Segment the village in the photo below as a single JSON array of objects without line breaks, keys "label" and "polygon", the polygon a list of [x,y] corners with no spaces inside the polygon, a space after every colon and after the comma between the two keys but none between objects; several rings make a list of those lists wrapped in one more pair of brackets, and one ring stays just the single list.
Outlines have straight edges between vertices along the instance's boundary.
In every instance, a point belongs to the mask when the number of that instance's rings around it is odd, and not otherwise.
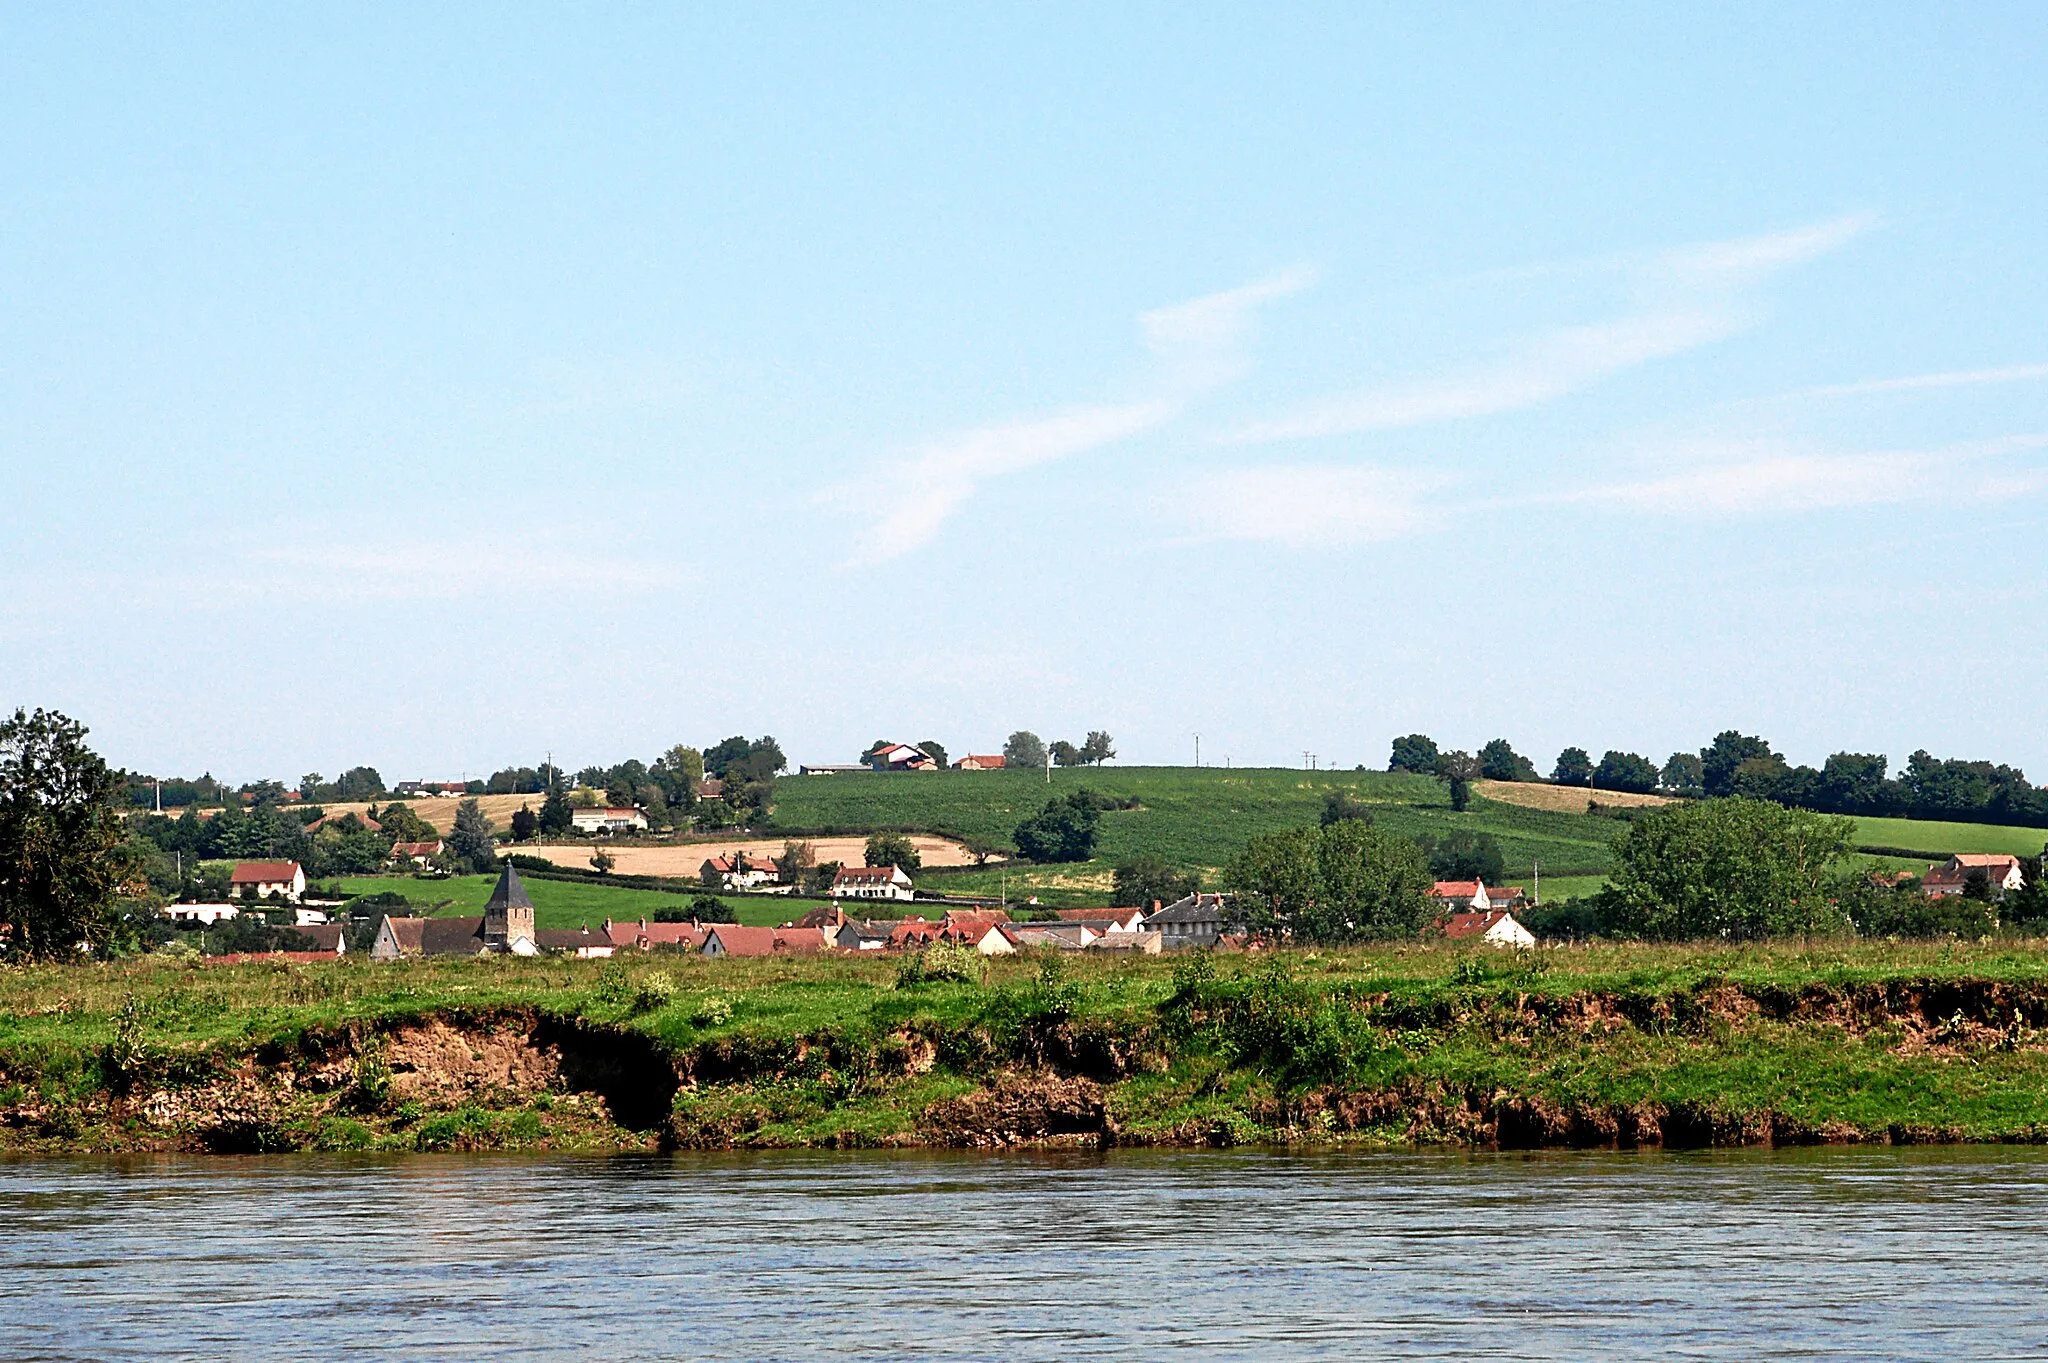
[{"label": "village", "polygon": [[[603,920],[597,928],[538,929],[533,904],[515,865],[505,863],[481,917],[379,916],[366,954],[372,962],[436,956],[559,955],[579,959],[609,958],[620,952],[684,952],[715,958],[829,952],[913,952],[941,944],[995,957],[1025,950],[1156,953],[1199,949],[1255,951],[1276,945],[1234,923],[1227,894],[1197,891],[1173,902],[1139,907],[1021,908],[1032,916],[1020,922],[1007,907],[947,905],[938,916],[856,918],[841,901],[917,903],[913,878],[894,865],[837,868],[830,886],[831,902],[775,927],[704,921]],[[238,862],[229,881],[240,902],[172,904],[162,912],[185,928],[212,925],[249,911],[289,918],[288,929],[305,940],[305,949],[227,953],[222,961],[266,957],[306,962],[337,959],[349,954],[350,923],[332,920],[344,904],[310,897],[304,869],[296,862]],[[1537,939],[1516,915],[1532,903],[1522,887],[1439,880],[1429,893],[1437,912],[1433,935],[1515,950],[1537,947]],[[1921,892],[1929,897],[1960,897],[1973,882],[1987,883],[1995,895],[2018,889],[2025,882],[2019,858],[2000,854],[1956,854],[1919,877]],[[703,861],[702,882],[739,894],[788,894],[792,889],[772,862],[735,852]],[[439,849],[437,844],[397,844],[393,860],[424,865]]]}]

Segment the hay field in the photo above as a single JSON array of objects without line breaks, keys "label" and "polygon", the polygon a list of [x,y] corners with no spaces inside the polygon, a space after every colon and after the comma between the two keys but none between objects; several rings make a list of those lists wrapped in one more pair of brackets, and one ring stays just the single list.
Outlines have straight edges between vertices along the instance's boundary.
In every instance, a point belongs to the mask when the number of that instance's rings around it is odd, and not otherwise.
[{"label": "hay field", "polygon": [[472,797],[386,797],[374,802],[319,802],[329,818],[351,813],[366,817],[370,803],[376,803],[380,809],[389,803],[403,803],[422,819],[444,835],[452,829],[457,810],[464,798],[475,798],[487,818],[501,834],[508,829],[512,815],[524,804],[538,813],[543,796],[535,794],[521,795],[487,795]]},{"label": "hay field", "polygon": [[1671,803],[1671,797],[1540,783],[1481,780],[1473,783],[1473,792],[1487,799],[1527,808],[1561,813],[1584,814],[1592,802],[1607,807],[1643,807]]},{"label": "hay field", "polygon": [[[663,845],[600,844],[615,860],[615,874],[696,878],[705,859],[739,850],[751,858],[769,859],[782,855],[785,838],[738,838]],[[536,845],[504,844],[502,852],[542,858],[561,866],[588,869],[593,843]],[[955,867],[972,865],[974,860],[960,843],[941,837],[917,834],[911,837],[926,867]],[[863,865],[865,837],[823,837],[807,839],[815,849],[818,862],[836,861],[849,866]]]}]

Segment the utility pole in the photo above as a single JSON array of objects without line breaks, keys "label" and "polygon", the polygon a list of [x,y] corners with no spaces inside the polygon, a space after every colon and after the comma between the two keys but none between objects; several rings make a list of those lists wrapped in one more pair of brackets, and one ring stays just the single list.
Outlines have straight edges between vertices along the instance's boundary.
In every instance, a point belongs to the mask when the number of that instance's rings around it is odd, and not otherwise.
[{"label": "utility pole", "polygon": [[1200,743],[1201,735],[1197,732],[1193,734],[1195,750],[1195,765],[1198,770],[1201,766]]},{"label": "utility pole", "polygon": [[1540,906],[1541,902],[1540,887],[1540,859],[1534,859],[1532,863],[1532,871],[1534,879],[1534,903]]},{"label": "utility pole", "polygon": [[160,816],[163,812],[161,801],[161,781],[157,779],[154,783],[155,795],[154,812]]},{"label": "utility pole", "polygon": [[1049,746],[1046,751],[1044,762],[1045,778],[1045,782],[1049,787],[1050,783],[1050,774],[1052,762]]}]

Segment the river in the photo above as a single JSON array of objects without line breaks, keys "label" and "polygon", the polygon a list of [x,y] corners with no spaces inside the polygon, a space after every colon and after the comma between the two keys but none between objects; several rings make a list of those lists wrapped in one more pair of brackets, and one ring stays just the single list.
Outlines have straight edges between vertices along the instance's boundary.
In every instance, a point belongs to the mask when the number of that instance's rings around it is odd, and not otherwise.
[{"label": "river", "polygon": [[1383,1154],[1311,1156],[1234,1152],[1112,1152],[1106,1155],[812,1154],[599,1159],[486,1157],[19,1160],[0,1163],[0,1353],[6,1359],[323,1358],[1067,1358],[1180,1354],[1220,1358],[2010,1358],[2048,1355],[2048,1154],[2015,1148],[1836,1149],[1710,1153]]}]

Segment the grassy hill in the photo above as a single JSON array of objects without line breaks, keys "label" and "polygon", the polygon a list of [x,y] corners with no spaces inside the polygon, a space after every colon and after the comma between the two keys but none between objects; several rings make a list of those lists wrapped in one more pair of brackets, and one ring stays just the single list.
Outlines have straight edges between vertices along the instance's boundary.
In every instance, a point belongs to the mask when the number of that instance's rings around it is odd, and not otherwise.
[{"label": "grassy hill", "polygon": [[1857,817],[1858,839],[1861,844],[1901,848],[1938,854],[1969,853],[2006,853],[2026,857],[2039,856],[2048,840],[2048,831],[2037,828],[1891,818]]},{"label": "grassy hill", "polygon": [[1609,842],[1623,826],[1611,817],[1533,809],[1477,798],[1463,815],[1450,810],[1445,785],[1431,778],[1375,772],[1307,772],[1285,769],[1107,767],[1053,770],[1050,786],[1041,771],[863,773],[781,778],[776,785],[776,820],[783,827],[830,829],[927,829],[960,837],[979,837],[1009,849],[1016,824],[1052,797],[1083,787],[1108,795],[1138,798],[1140,808],[1103,814],[1097,858],[1076,866],[988,869],[931,877],[932,886],[993,894],[1006,877],[1011,894],[1036,893],[1049,902],[1100,903],[1115,863],[1145,853],[1212,875],[1252,836],[1316,822],[1327,792],[1344,789],[1372,806],[1377,826],[1405,837],[1462,830],[1493,834],[1506,855],[1510,880],[1523,881],[1538,858],[1548,876],[1601,875],[1608,864]]}]

